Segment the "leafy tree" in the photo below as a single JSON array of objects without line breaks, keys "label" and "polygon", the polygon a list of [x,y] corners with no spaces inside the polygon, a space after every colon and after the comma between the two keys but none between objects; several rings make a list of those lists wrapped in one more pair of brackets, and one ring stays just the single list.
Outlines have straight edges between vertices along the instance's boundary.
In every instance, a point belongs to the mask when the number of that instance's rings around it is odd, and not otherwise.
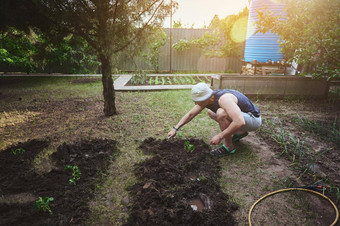
[{"label": "leafy tree", "polygon": [[192,40],[181,40],[173,45],[174,49],[179,50],[184,50],[189,49],[195,47],[201,48],[203,52],[206,56],[215,56],[220,57],[237,56],[241,55],[242,46],[245,40],[246,36],[248,16],[249,11],[246,6],[243,11],[237,14],[227,16],[227,17],[221,20],[220,20],[216,14],[210,23],[209,28],[214,30],[212,33],[206,32],[203,37],[191,39]]},{"label": "leafy tree", "polygon": [[167,38],[167,37],[163,29],[155,29],[148,35],[148,39],[146,42],[146,47],[147,51],[143,52],[142,55],[146,60],[146,62],[151,64],[154,70],[154,71],[158,72],[159,71],[159,67],[158,60],[160,53],[160,49],[166,44]]},{"label": "leafy tree", "polygon": [[[173,6],[167,1],[163,0],[61,0],[18,0],[21,4],[26,16],[34,14],[34,18],[39,17],[41,24],[38,19],[30,21],[30,25],[36,26],[53,37],[65,37],[70,34],[84,39],[93,49],[96,53],[101,63],[104,104],[104,115],[109,116],[117,113],[115,103],[115,94],[113,84],[112,74],[113,56],[132,45],[138,45],[147,31],[161,25],[165,17],[169,14],[172,7],[177,7],[177,2],[172,1]],[[11,24],[25,24],[21,18],[12,22],[9,15],[3,17]],[[5,0],[5,6],[15,11],[11,0]],[[0,29],[5,26],[1,22]],[[31,9],[30,13],[27,9]]]},{"label": "leafy tree", "polygon": [[290,62],[294,60],[299,64],[309,64],[313,69],[313,77],[340,78],[340,1],[338,0],[282,0],[285,4],[285,18],[282,16],[276,16],[264,9],[259,9],[258,12],[259,21],[257,23],[258,31],[264,33],[270,30],[280,36],[280,44],[285,58]]},{"label": "leafy tree", "polygon": [[27,73],[36,71],[43,72],[79,73],[84,73],[95,72],[99,65],[97,58],[93,53],[93,51],[84,40],[70,35],[55,43],[51,42],[48,37],[36,29],[34,30],[30,29],[25,32],[19,30],[12,27],[9,27],[6,31],[0,34],[0,70],[7,71],[26,71]]},{"label": "leafy tree", "polygon": [[5,68],[8,69],[12,67],[21,70],[23,70],[29,73],[35,70],[35,66],[32,60],[33,56],[37,49],[32,44],[30,40],[32,37],[14,28],[10,27],[7,32],[0,33],[0,67],[1,65]]},{"label": "leafy tree", "polygon": [[175,19],[173,22],[173,28],[182,28],[183,26],[181,20],[180,19],[176,21]]},{"label": "leafy tree", "polygon": [[208,27],[208,28],[213,29],[219,29],[221,21],[218,16],[218,15],[215,14],[213,18]]}]

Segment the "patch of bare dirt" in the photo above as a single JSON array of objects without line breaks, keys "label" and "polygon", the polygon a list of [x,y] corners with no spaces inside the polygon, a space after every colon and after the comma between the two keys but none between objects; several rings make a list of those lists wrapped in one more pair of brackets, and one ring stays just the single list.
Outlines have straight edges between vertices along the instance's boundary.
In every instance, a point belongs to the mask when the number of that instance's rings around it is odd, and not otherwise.
[{"label": "patch of bare dirt", "polygon": [[126,225],[235,225],[236,223],[232,214],[238,207],[235,203],[230,202],[227,194],[223,193],[219,184],[219,180],[221,175],[219,163],[219,159],[208,154],[209,146],[202,141],[190,139],[189,141],[195,148],[193,152],[184,150],[184,140],[169,141],[165,140],[155,140],[151,138],[143,142],[141,147],[144,152],[155,155],[154,157],[136,166],[135,172],[140,181],[129,189],[133,199],[131,205],[131,213]]},{"label": "patch of bare dirt", "polygon": [[[2,198],[0,200],[0,225],[82,225],[89,216],[90,212],[88,201],[94,197],[95,187],[95,183],[98,183],[98,170],[104,170],[116,151],[116,142],[111,140],[103,140],[95,139],[93,140],[83,140],[74,144],[64,144],[58,147],[57,152],[52,154],[52,161],[56,163],[52,171],[42,174],[37,174],[32,167],[32,162],[42,150],[48,146],[49,141],[32,140],[28,142],[19,144],[0,152],[0,185]],[[54,200],[49,203],[52,214],[45,212],[40,212],[34,209],[35,202],[40,197],[53,197]],[[75,186],[68,181],[73,178],[72,171],[64,170],[67,165],[78,167],[81,173],[80,179],[76,181]],[[13,154],[12,150],[16,150],[20,148],[26,150],[20,155],[17,153]],[[27,197],[23,198],[24,193]]]}]

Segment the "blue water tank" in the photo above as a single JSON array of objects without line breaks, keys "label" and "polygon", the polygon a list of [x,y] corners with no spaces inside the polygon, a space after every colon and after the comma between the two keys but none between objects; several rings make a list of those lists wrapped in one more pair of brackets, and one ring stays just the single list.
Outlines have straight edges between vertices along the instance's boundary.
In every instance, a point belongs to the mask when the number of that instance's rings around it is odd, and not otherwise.
[{"label": "blue water tank", "polygon": [[256,10],[261,9],[267,8],[267,10],[272,12],[276,15],[284,15],[284,4],[278,2],[278,0],[252,0],[250,6],[248,21],[247,33],[247,37],[245,46],[244,59],[245,62],[251,62],[256,59],[259,62],[267,62],[269,59],[273,61],[278,61],[283,59],[283,54],[279,51],[280,49],[278,41],[279,39],[278,35],[268,32],[264,34],[260,32],[255,34],[256,28],[255,21],[258,21],[257,14]]}]

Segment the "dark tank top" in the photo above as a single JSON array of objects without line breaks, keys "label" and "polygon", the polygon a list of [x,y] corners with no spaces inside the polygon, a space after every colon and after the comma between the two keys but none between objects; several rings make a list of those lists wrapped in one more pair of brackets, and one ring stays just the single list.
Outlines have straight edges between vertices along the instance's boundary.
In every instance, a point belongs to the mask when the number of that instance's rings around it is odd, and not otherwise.
[{"label": "dark tank top", "polygon": [[238,103],[237,104],[241,110],[241,111],[246,113],[251,112],[255,117],[259,117],[260,116],[260,112],[258,108],[243,94],[238,91],[230,89],[224,89],[220,90],[215,90],[213,91],[214,97],[214,103],[206,106],[206,107],[216,113],[217,109],[220,108],[218,101],[222,95],[226,94],[227,93],[233,94],[238,99]]}]

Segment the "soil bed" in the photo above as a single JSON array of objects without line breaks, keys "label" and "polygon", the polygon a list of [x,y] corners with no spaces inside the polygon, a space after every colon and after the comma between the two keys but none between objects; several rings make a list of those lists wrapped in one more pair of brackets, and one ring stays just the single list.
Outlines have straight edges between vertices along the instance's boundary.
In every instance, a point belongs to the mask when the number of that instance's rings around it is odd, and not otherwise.
[{"label": "soil bed", "polygon": [[[94,197],[95,183],[98,183],[97,174],[97,170],[104,170],[112,155],[116,150],[116,142],[111,140],[84,140],[71,145],[65,144],[58,147],[57,152],[52,154],[52,161],[56,164],[50,172],[40,175],[35,172],[32,167],[32,163],[39,153],[49,146],[48,141],[32,140],[26,143],[20,143],[14,147],[12,147],[0,152],[0,186],[1,190],[0,207],[0,225],[67,225],[74,224],[79,225],[83,224],[88,217],[90,212],[88,204],[89,200]],[[53,215],[46,212],[39,212],[33,208],[38,197],[53,197],[54,199],[49,205]],[[65,165],[78,166],[81,173],[80,178],[75,185],[69,184],[69,179],[72,178],[72,171],[65,171]],[[25,150],[22,156],[12,154],[12,151],[21,148]]]},{"label": "soil bed", "polygon": [[147,76],[143,78],[142,77],[132,76],[131,80],[125,85],[128,86],[133,86],[140,85],[138,86],[167,85],[194,85],[200,82],[210,83],[211,78],[209,77],[211,76],[198,76],[194,75],[196,76]]},{"label": "soil bed", "polygon": [[136,166],[135,173],[140,182],[129,188],[133,198],[132,211],[126,225],[234,225],[236,224],[232,214],[238,207],[235,203],[230,202],[228,196],[222,191],[218,181],[221,175],[220,170],[219,159],[206,153],[210,147],[202,141],[192,139],[188,142],[196,147],[193,152],[184,150],[184,140],[169,141],[165,140],[157,140],[150,138],[143,142],[141,148],[145,153],[154,154],[154,157]]}]

